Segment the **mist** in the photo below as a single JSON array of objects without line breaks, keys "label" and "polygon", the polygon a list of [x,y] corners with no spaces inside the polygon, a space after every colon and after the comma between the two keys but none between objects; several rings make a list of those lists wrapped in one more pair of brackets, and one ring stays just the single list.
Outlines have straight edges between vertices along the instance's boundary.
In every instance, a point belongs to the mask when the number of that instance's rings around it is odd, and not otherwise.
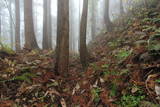
[{"label": "mist", "polygon": [[[15,8],[14,1],[10,0],[2,0],[2,2],[0,2],[1,8],[1,19],[3,20],[1,24],[2,31],[1,34],[1,38],[6,45],[11,46],[11,44],[13,44],[12,48],[15,49],[15,42],[14,38],[15,36],[15,32],[14,27],[15,29]],[[78,52],[79,30],[81,17],[82,13],[83,1],[81,0],[70,0],[70,4],[69,2],[70,8],[69,12],[70,18],[70,39],[70,46],[71,50]],[[43,0],[33,0],[33,13],[34,25],[34,29],[37,41],[40,48],[42,48],[43,25]],[[96,10],[95,21],[96,31],[96,35],[98,35],[105,31],[104,16],[101,14],[104,13],[104,0],[97,0],[99,1],[94,0],[96,1],[95,12]],[[52,22],[51,20],[52,26],[52,46],[54,49],[56,45],[57,27],[57,0],[51,0],[51,14]],[[119,17],[120,15],[120,8],[119,6],[120,0],[110,0],[110,9],[109,14],[112,21]],[[25,42],[24,35],[24,18],[23,5],[24,7],[23,1],[20,1],[20,27],[21,43],[21,47],[24,47]],[[87,43],[88,43],[92,40],[91,33],[91,28],[92,24],[91,20],[92,16],[92,5],[91,0],[89,2],[89,3],[87,25]],[[128,7],[126,6],[128,2],[133,1],[131,0],[127,0],[123,2],[124,10],[126,13]]]}]

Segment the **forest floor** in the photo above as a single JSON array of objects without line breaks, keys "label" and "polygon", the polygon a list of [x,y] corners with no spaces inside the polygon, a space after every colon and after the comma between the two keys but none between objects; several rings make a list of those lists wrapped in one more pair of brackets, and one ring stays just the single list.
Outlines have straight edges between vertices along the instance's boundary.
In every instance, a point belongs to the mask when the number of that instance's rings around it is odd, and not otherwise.
[{"label": "forest floor", "polygon": [[55,62],[54,51],[48,50],[41,51],[33,50],[24,50],[20,52],[16,53],[10,49],[6,48],[1,49],[0,54],[0,107],[160,107],[160,71],[159,73],[160,67],[160,20],[160,9],[141,9],[141,11],[135,13],[135,17],[126,19],[127,24],[124,29],[120,29],[114,32],[110,33],[106,33],[102,34],[95,39],[89,46],[90,58],[89,57],[90,64],[86,72],[82,72],[81,66],[78,55],[72,55],[70,58],[70,69],[68,73],[67,77],[54,75],[54,64]]}]

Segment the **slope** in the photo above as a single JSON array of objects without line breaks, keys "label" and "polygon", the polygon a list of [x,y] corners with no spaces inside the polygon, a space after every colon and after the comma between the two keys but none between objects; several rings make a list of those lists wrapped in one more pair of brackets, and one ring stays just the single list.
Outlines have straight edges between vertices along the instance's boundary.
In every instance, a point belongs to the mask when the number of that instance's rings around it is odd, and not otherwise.
[{"label": "slope", "polygon": [[159,107],[160,84],[160,72],[159,74],[160,66],[160,18],[160,9],[158,6],[154,8],[156,4],[153,4],[149,9],[139,8],[134,10],[135,15],[125,18],[124,23],[124,28],[120,30],[118,26],[116,31],[102,34],[95,39],[96,41],[92,42],[89,46],[91,56],[90,60],[90,64],[86,72],[81,72],[81,66],[79,60],[77,56],[71,56],[70,65],[70,70],[67,77],[54,75],[53,66],[54,68],[55,59],[53,55],[54,51],[23,50],[23,51],[19,53],[15,53],[5,48],[1,49],[0,56],[0,103],[0,107],[70,107],[138,107]]}]

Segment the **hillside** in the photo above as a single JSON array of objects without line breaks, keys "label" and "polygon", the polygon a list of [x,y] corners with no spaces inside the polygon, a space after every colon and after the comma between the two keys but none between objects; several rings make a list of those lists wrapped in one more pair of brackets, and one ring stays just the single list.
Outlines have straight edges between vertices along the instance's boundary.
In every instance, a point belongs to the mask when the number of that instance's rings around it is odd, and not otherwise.
[{"label": "hillside", "polygon": [[55,62],[54,51],[48,51],[26,50],[17,53],[7,48],[3,47],[0,52],[0,92],[1,94],[0,107],[159,107],[160,103],[160,72],[159,74],[160,66],[160,7],[154,5],[149,9],[135,9],[135,15],[128,18],[124,21],[125,26],[121,29],[113,32],[102,34],[95,39],[96,40],[89,45],[90,59],[89,57],[90,64],[86,72],[81,72],[81,65],[78,56],[76,55],[70,57],[70,71],[64,76],[54,74],[54,64]]}]

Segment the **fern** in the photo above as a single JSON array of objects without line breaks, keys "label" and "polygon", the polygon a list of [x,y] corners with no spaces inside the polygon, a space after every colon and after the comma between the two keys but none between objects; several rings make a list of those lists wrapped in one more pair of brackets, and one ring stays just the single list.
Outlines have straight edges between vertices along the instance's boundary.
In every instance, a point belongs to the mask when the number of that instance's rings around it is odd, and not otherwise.
[{"label": "fern", "polygon": [[131,55],[132,51],[133,50],[120,50],[117,55],[114,55],[120,60],[122,60],[126,58],[130,55]]},{"label": "fern", "polygon": [[95,102],[98,102],[100,99],[100,95],[99,97],[101,90],[100,88],[93,88],[91,91],[92,96]]},{"label": "fern", "polygon": [[160,23],[160,18],[153,18],[152,21],[153,19],[153,23]]},{"label": "fern", "polygon": [[8,80],[0,81],[1,82],[8,82],[17,80],[20,81],[24,81],[28,83],[32,83],[32,82],[31,78],[36,77],[36,75],[32,73],[25,73],[19,76],[16,76]]},{"label": "fern", "polygon": [[160,34],[156,34],[152,36],[148,41],[148,46],[149,50],[160,50],[160,45],[159,41],[160,37]]},{"label": "fern", "polygon": [[145,32],[154,31],[156,30],[156,27],[154,26],[145,25],[145,27],[144,25],[142,31],[147,31]]},{"label": "fern", "polygon": [[115,97],[116,96],[118,91],[117,90],[117,85],[113,83],[112,84],[110,88],[111,89],[110,94],[111,97]]},{"label": "fern", "polygon": [[160,33],[160,28],[155,31],[156,33]]},{"label": "fern", "polygon": [[17,76],[12,79],[12,80],[16,80],[25,81],[29,83],[32,83],[31,78],[35,77],[37,75],[30,73],[25,73],[20,76]]},{"label": "fern", "polygon": [[142,21],[143,24],[147,22],[151,22],[152,20],[152,18],[144,18]]}]

